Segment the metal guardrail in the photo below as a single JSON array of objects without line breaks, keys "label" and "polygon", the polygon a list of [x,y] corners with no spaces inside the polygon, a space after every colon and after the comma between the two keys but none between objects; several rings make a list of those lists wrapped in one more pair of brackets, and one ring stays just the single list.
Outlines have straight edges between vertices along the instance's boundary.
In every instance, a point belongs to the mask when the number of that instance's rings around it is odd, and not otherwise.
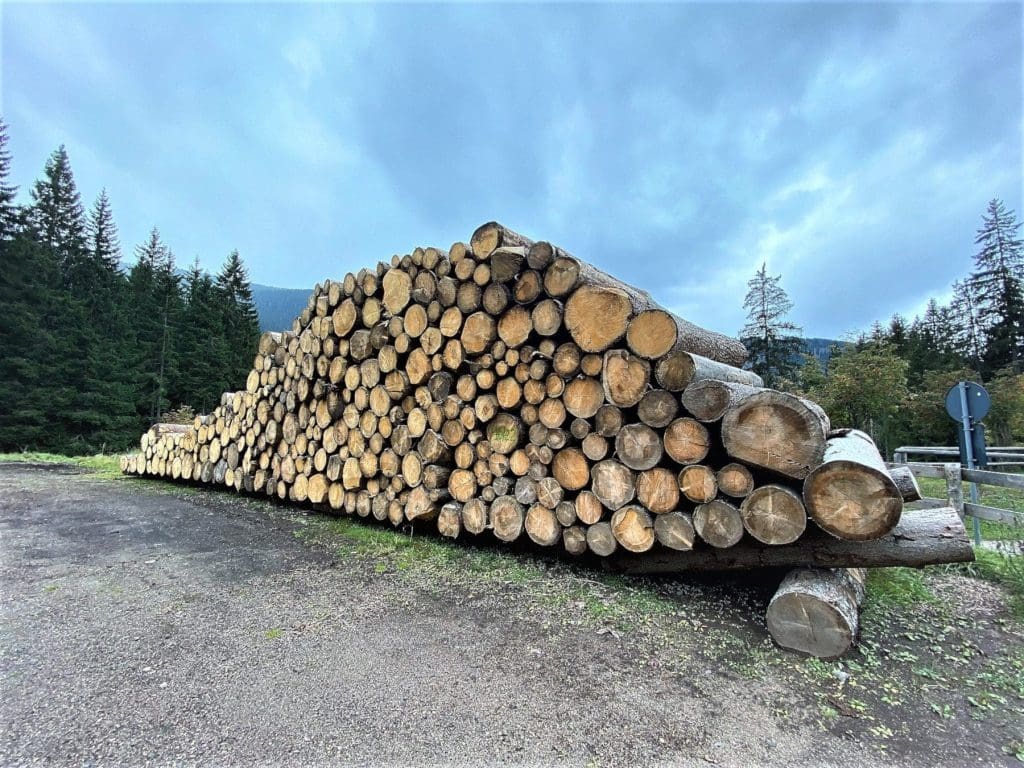
[{"label": "metal guardrail", "polygon": [[[947,446],[900,446],[893,451],[893,462],[899,464],[906,464],[909,455],[944,457],[948,456],[959,457],[959,448]],[[988,466],[1024,466],[1024,447],[1008,446],[994,446],[986,448],[986,453],[989,459]]]}]

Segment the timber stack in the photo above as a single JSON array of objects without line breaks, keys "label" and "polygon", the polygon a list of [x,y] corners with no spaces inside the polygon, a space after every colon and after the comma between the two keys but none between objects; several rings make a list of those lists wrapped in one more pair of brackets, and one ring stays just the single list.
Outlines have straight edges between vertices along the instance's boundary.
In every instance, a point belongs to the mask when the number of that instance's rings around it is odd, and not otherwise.
[{"label": "timber stack", "polygon": [[759,376],[742,368],[747,353],[740,341],[692,324],[656,304],[649,296],[545,241],[536,243],[492,221],[446,251],[428,247],[317,286],[289,332],[263,334],[244,390],[225,393],[216,410],[186,427],[156,425],[141,438],[141,452],[123,457],[123,472],[207,483],[400,526],[428,526],[446,537],[487,536],[600,557],[607,566],[628,573],[674,573],[688,570],[793,567],[768,608],[768,628],[781,644],[825,656],[839,655],[854,641],[864,578],[861,567],[964,561],[973,556],[961,522],[952,510],[903,511],[917,491],[912,477],[890,474],[870,437],[858,431],[833,430],[823,409],[806,399],[765,388]]}]

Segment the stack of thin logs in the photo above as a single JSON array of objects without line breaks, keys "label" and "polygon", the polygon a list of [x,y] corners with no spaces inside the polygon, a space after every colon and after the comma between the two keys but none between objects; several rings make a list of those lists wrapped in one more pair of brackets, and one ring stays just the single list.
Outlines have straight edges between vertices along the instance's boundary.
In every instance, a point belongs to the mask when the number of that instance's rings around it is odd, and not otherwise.
[{"label": "stack of thin logs", "polygon": [[[264,333],[244,391],[225,393],[216,411],[185,428],[159,424],[142,437],[140,453],[123,458],[123,471],[210,483],[400,525],[432,525],[445,537],[488,534],[508,543],[527,537],[541,547],[560,546],[575,556],[590,552],[626,572],[755,567],[763,565],[844,567],[955,561],[970,556],[961,523],[948,509],[901,519],[904,501],[919,495],[909,473],[890,474],[870,437],[858,431],[831,431],[826,413],[806,399],[765,388],[759,376],[741,368],[747,352],[738,340],[695,326],[659,306],[647,295],[546,242],[534,242],[492,221],[446,252],[428,247],[317,286],[289,333]],[[863,578],[821,568],[790,574],[769,610],[769,628],[781,643],[811,651],[824,626],[853,642]],[[808,625],[807,599],[825,606]],[[905,552],[908,537],[919,544],[914,553]]]}]

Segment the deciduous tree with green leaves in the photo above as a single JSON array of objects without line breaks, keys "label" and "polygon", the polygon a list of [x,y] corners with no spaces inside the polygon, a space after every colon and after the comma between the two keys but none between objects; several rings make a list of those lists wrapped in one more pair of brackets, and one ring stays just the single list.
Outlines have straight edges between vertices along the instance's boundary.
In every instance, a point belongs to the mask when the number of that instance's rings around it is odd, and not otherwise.
[{"label": "deciduous tree with green leaves", "polygon": [[898,355],[894,347],[885,343],[870,341],[864,344],[847,347],[830,359],[827,378],[821,385],[811,390],[810,396],[825,409],[833,423],[860,429],[871,434],[878,444],[888,451],[892,422],[908,395],[906,375],[908,363]]}]

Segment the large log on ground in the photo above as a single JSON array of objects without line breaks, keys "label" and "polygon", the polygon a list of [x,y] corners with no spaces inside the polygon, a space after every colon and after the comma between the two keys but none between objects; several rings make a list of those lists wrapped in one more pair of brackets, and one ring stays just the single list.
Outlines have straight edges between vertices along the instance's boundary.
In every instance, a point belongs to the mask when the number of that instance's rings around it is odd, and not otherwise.
[{"label": "large log on ground", "polygon": [[864,569],[801,569],[792,570],[783,580],[769,604],[766,615],[767,628],[774,640],[783,647],[827,659],[839,657],[851,647],[856,639],[859,623],[859,608],[864,598],[866,573]]},{"label": "large log on ground", "polygon": [[839,538],[862,541],[877,538],[891,530],[898,522],[903,509],[903,496],[890,475],[874,443],[868,435],[857,430],[843,430],[828,440],[822,463],[809,474],[804,483],[804,499],[808,512],[820,527]]},{"label": "large log on ground", "polygon": [[621,556],[607,562],[609,569],[631,574],[667,574],[694,571],[723,571],[754,568],[797,567],[814,567],[837,568],[902,566],[913,567],[943,563],[970,562],[974,560],[974,553],[961,520],[954,509],[949,507],[927,510],[907,510],[894,530],[879,539],[862,542],[837,539],[819,530],[810,529],[794,544],[776,546],[764,544],[748,538],[727,549],[704,547],[688,552],[653,551],[634,557]]},{"label": "large log on ground", "polygon": [[824,454],[829,425],[828,418],[820,407],[805,399],[772,390],[760,390],[742,399],[729,408],[722,419],[722,441],[726,451],[732,457],[746,463],[772,470],[796,479],[803,479],[820,463]]}]

